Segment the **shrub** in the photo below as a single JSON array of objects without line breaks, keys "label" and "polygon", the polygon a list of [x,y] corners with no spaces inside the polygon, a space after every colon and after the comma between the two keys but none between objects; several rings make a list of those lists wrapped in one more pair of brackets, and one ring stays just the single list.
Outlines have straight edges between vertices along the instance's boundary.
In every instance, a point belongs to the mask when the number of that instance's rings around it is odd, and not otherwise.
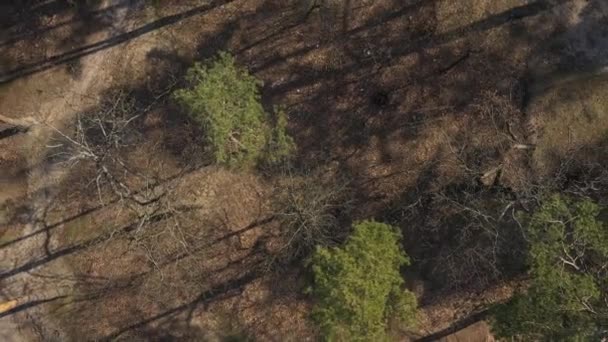
[{"label": "shrub", "polygon": [[222,52],[207,64],[197,63],[188,70],[186,78],[190,86],[175,92],[174,96],[187,110],[192,119],[204,129],[206,143],[211,147],[215,162],[232,166],[243,166],[258,163],[276,163],[287,157],[294,149],[293,139],[285,132],[287,122],[285,114],[282,110],[276,110],[273,117],[264,111],[259,90],[261,83],[244,68],[238,66],[230,54]]},{"label": "shrub", "polygon": [[352,193],[347,179],[339,177],[327,177],[322,170],[312,170],[303,174],[294,174],[288,169],[286,174],[280,178],[275,190],[274,201],[276,216],[280,223],[280,233],[284,240],[278,259],[281,263],[288,264],[294,261],[308,258],[317,246],[328,246],[344,240],[347,234],[346,229],[340,229],[339,219],[348,215],[351,209],[352,199]]},{"label": "shrub", "polygon": [[365,221],[354,225],[354,231],[344,246],[337,248],[318,248],[311,259],[314,281],[312,292],[317,302],[312,315],[319,326],[322,334],[329,341],[379,341],[387,339],[386,328],[388,319],[396,316],[405,324],[414,323],[416,300],[412,293],[403,289],[403,280],[400,274],[400,268],[409,264],[409,260],[400,247],[401,235],[394,227],[373,221]]}]

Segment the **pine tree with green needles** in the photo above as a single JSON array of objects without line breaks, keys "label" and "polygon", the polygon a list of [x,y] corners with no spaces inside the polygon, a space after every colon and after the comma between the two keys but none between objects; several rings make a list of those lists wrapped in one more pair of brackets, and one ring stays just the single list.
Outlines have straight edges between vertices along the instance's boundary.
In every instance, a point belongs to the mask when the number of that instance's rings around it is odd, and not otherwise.
[{"label": "pine tree with green needles", "polygon": [[188,70],[186,78],[190,86],[175,92],[174,96],[185,108],[193,120],[201,126],[205,135],[205,140],[210,148],[217,163],[238,167],[259,164],[271,164],[280,162],[288,158],[295,148],[293,140],[286,132],[287,119],[285,112],[279,109],[272,114],[266,113],[261,103],[260,87],[261,83],[244,68],[237,65],[234,58],[228,53],[222,52],[207,64],[197,63]]},{"label": "pine tree with green needles", "polygon": [[406,325],[414,324],[416,312],[416,299],[413,293],[403,289],[403,280],[400,273],[400,268],[409,264],[409,259],[400,246],[401,235],[398,230],[391,226],[373,221],[365,221],[354,225],[354,231],[343,247],[327,248],[318,248],[311,259],[314,282],[312,293],[316,300],[313,317],[325,339],[329,341],[380,341],[387,340],[387,321],[396,318]]}]

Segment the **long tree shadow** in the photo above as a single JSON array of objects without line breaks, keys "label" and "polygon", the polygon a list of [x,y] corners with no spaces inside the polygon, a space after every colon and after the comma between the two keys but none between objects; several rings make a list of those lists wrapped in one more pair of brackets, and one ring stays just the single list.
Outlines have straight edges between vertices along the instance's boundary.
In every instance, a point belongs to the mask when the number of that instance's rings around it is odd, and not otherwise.
[{"label": "long tree shadow", "polygon": [[[41,27],[29,27],[28,25],[26,32],[12,34],[0,41],[0,48],[18,43],[18,42],[32,38],[39,37],[49,33],[49,32],[89,20],[98,21],[103,18],[109,13],[128,6],[130,0],[125,0],[123,1],[101,9],[87,10],[85,16],[74,15],[72,19],[65,20],[61,22],[49,25],[45,25]],[[35,12],[33,13],[28,10],[28,15],[35,16]],[[73,5],[65,9],[74,10]],[[31,18],[27,18],[26,21],[32,20]],[[44,15],[50,15],[43,11]],[[106,28],[110,26],[110,24],[106,24]]]},{"label": "long tree shadow", "polygon": [[[264,19],[284,7],[261,7],[260,12],[244,19],[230,20],[225,30],[219,30],[216,43],[201,45],[200,56],[207,57],[219,47],[237,52],[239,61],[247,65],[267,82],[264,90],[265,100],[269,106],[281,103],[288,106],[293,130],[300,147],[299,162],[304,164],[329,160],[338,161],[346,172],[361,175],[357,180],[362,197],[361,206],[374,201],[375,194],[371,192],[378,184],[396,183],[400,174],[407,173],[408,160],[385,173],[365,173],[380,164],[378,169],[408,157],[409,150],[390,151],[393,140],[412,142],[425,135],[424,126],[433,120],[445,117],[456,120],[458,111],[446,112],[445,108],[466,107],[466,103],[480,93],[482,86],[477,85],[479,74],[489,69],[476,70],[484,56],[496,62],[491,69],[507,69],[511,65],[497,56],[479,51],[468,41],[463,47],[456,42],[469,33],[480,33],[528,19],[552,9],[558,2],[538,1],[508,10],[448,32],[437,32],[433,2],[419,1],[372,15],[363,23],[351,29],[353,16],[344,14],[341,33],[325,32],[314,26],[320,24],[314,13],[297,24],[289,20],[273,22],[278,27],[264,27]],[[440,176],[438,165],[441,155],[427,155],[428,164],[416,164],[420,169],[412,187],[403,187],[393,210],[371,212],[373,216],[389,219],[403,225],[428,227],[435,223],[442,235],[438,240],[450,240],[464,224],[461,214],[446,215],[447,219],[439,222],[429,214],[439,201],[432,193],[438,189],[452,194],[465,190],[481,197],[493,195],[465,182],[434,188],[433,181]],[[156,29],[205,12],[229,1],[220,1],[156,21],[111,39],[80,48],[33,65],[26,65],[5,75],[4,82],[122,43]],[[111,339],[185,312],[197,306],[229,293],[238,293],[243,286],[254,278],[254,274],[247,274],[203,292],[194,301],[173,306],[161,313],[149,315],[138,322],[127,324],[105,337]],[[104,238],[98,237],[73,246],[69,246],[0,274],[0,279],[37,268],[47,262],[99,244]],[[413,255],[425,260],[442,245],[431,236],[436,231],[420,229],[404,236],[415,236],[418,240],[409,240],[410,245],[429,243],[411,251]],[[147,57],[154,61],[162,60],[182,71],[190,61],[162,50],[152,50]],[[250,225],[211,240],[220,244],[271,220],[261,218]],[[257,26],[263,34],[234,44],[227,43],[240,33],[239,28]],[[378,141],[379,154],[373,165],[359,155],[374,141]],[[189,252],[173,253],[161,263],[160,267],[176,264],[189,256]],[[399,206],[408,207],[415,204],[416,215],[399,217]],[[399,64],[407,64],[411,70],[399,74]],[[394,34],[387,34],[384,25],[394,24]],[[421,17],[420,22],[408,24],[406,18]],[[185,142],[176,143],[175,150],[183,150]],[[150,93],[143,91],[137,97],[145,99]],[[127,233],[135,229],[131,225],[122,229]],[[172,124],[178,126],[184,123],[176,119]],[[196,246],[191,252],[198,253]]]},{"label": "long tree shadow", "polygon": [[[423,112],[426,120],[433,119],[423,107],[438,100],[428,98],[428,93],[444,93],[452,98],[457,99],[458,103],[440,103],[436,105],[461,105],[474,96],[482,86],[473,85],[476,74],[465,75],[456,83],[447,84],[437,79],[473,57],[470,49],[459,54],[450,53],[439,58],[446,60],[446,66],[438,67],[422,59],[407,81],[410,86],[407,90],[381,79],[385,70],[397,67],[402,58],[426,53],[448,44],[466,35],[485,31],[538,15],[551,9],[556,4],[545,1],[537,1],[496,14],[464,27],[441,33],[435,34],[432,19],[427,18],[433,11],[433,2],[418,2],[401,6],[396,10],[386,11],[330,40],[300,39],[303,43],[292,43],[290,37],[304,34],[302,27],[314,27],[319,24],[311,19],[299,27],[289,23],[283,26],[284,31],[277,29],[270,30],[271,34],[238,50],[253,72],[264,77],[282,78],[286,80],[267,85],[265,91],[271,103],[284,102],[294,114],[294,124],[313,134],[298,141],[301,152],[307,154],[309,159],[317,159],[329,154],[343,153],[334,150],[348,151],[367,144],[372,137],[385,140],[407,121],[415,118],[415,112]],[[308,65],[296,61],[328,52],[336,54],[339,61],[333,65]],[[408,33],[397,36],[378,31],[378,27],[393,23],[397,27],[413,27]],[[398,99],[417,87],[425,94],[406,107]],[[423,17],[425,22],[413,25],[401,19],[408,17]],[[416,137],[415,130],[401,129],[402,133],[411,141]],[[373,99],[382,93],[388,106]],[[285,45],[294,45],[292,49],[284,48]],[[437,54],[429,57],[437,60]]]},{"label": "long tree shadow", "polygon": [[[0,249],[5,248],[42,234],[50,234],[53,230],[58,229],[65,225],[84,217],[91,215],[101,210],[110,208],[118,203],[122,199],[116,197],[103,203],[85,208],[72,215],[61,219],[57,221],[49,222],[45,220],[41,221],[42,228],[38,229],[14,239],[0,243]],[[164,178],[152,185],[154,186],[162,186],[177,180],[201,169],[203,167],[201,166],[187,168],[177,173]],[[7,222],[7,225],[16,224],[15,220],[24,220],[17,215]],[[140,189],[134,193],[139,194],[143,193],[144,189]],[[47,191],[45,188],[37,191],[42,192]],[[20,210],[25,210],[25,208],[18,208]],[[29,197],[35,197],[35,194]],[[20,199],[24,201],[26,199]]]},{"label": "long tree shadow", "polygon": [[[109,307],[113,305],[109,297],[112,293],[123,292],[138,286],[139,282],[155,277],[166,269],[172,269],[191,262],[198,267],[205,264],[204,258],[210,256],[204,251],[215,248],[211,257],[224,258],[227,247],[233,247],[240,235],[247,233],[255,228],[273,222],[273,217],[261,217],[241,227],[219,227],[213,226],[215,235],[210,236],[208,240],[201,241],[197,240],[190,244],[190,240],[187,247],[173,250],[165,250],[159,249],[163,254],[156,265],[152,265],[157,260],[138,260],[137,265],[148,270],[139,274],[133,274],[126,280],[115,279],[117,286],[110,286],[107,292],[102,289],[87,296],[87,284],[81,284],[84,290],[81,302],[86,304],[95,301],[101,306]],[[184,297],[184,291],[190,298],[192,293],[190,288],[182,289],[178,286],[189,281],[181,278],[196,277],[196,290],[199,291],[208,280],[202,271],[195,272],[191,270],[177,275],[172,280],[178,280],[181,284],[170,284],[179,287],[177,291],[172,287],[166,291],[170,296],[162,308],[170,307],[166,312],[156,313],[160,310],[143,311],[142,320],[138,322],[132,322],[140,316],[129,316],[124,327],[107,337],[109,339],[133,330],[146,330],[145,327],[160,320],[193,310],[201,303],[208,303],[220,297],[226,297],[220,293],[225,292],[230,295],[236,294],[249,282],[259,276],[249,271],[255,268],[252,261],[261,258],[264,243],[256,243],[244,260],[229,260],[226,265],[213,270],[214,272],[227,273],[230,278],[222,285],[211,286],[211,289],[202,293],[193,300],[185,304],[174,303]],[[102,249],[128,244],[133,249],[123,250],[120,256],[125,259],[141,257],[143,247],[136,245],[141,241],[136,241],[139,237],[132,233],[140,227],[138,221],[132,222],[127,225],[116,228],[106,227],[113,222],[105,220],[102,225],[111,231],[76,243],[69,236],[58,238],[60,246],[49,249],[45,256],[39,257],[34,256],[29,260],[9,270],[0,273],[0,280],[8,280],[12,277],[23,272],[29,272],[40,269],[48,263],[62,258],[68,266],[82,272],[91,272],[87,263],[87,257],[80,257],[108,253]],[[48,234],[84,217],[96,216],[104,211],[113,210],[106,200],[105,205],[88,207],[74,213],[65,218],[61,218],[47,223],[41,228],[27,235],[3,244],[2,247],[15,247],[15,244],[42,234]],[[165,107],[164,98],[158,101],[158,94],[147,89],[148,84],[136,85],[127,91],[134,96],[137,103],[143,107],[156,106]],[[208,56],[217,49],[223,48],[231,36],[235,25],[227,25],[225,30],[221,29],[224,34],[212,40],[201,43],[198,49],[199,56]],[[163,60],[177,69],[167,73],[175,72],[179,75],[190,61],[177,55],[167,54],[159,50],[155,50],[147,56],[152,60]],[[170,229],[162,229],[162,225],[174,218],[171,214],[160,214],[151,218],[143,228],[152,239],[164,232],[173,233]],[[198,221],[189,223],[188,228],[192,230],[185,235],[187,239],[200,239],[201,231],[206,222]],[[159,68],[159,78],[155,79],[159,81],[161,85],[153,84],[163,89],[165,83],[171,81],[170,77],[164,74],[164,68]],[[147,134],[146,121],[150,119],[144,114],[141,119],[134,122],[142,126],[141,133]],[[134,299],[133,306],[129,309],[136,310],[134,302],[141,299],[141,294],[134,291],[130,300]],[[74,194],[70,191],[68,198],[72,200],[77,199],[86,202],[79,197],[80,193]],[[50,307],[62,306],[63,299],[48,303]],[[71,190],[80,182],[70,182]],[[173,132],[171,127],[162,126],[162,128]],[[86,189],[78,189],[86,194],[91,195]],[[110,263],[101,263],[101,268],[105,268]],[[99,314],[104,319],[110,320],[113,318]],[[224,248],[217,248],[216,245],[229,246]],[[171,93],[169,88],[163,96]],[[240,248],[236,253],[242,252],[245,248]],[[94,225],[86,228],[95,228],[98,226]],[[194,286],[192,279],[188,284]],[[220,228],[228,229],[227,233]],[[238,276],[234,276],[234,272],[238,272]],[[180,208],[173,208],[184,212]],[[177,147],[184,149],[183,145]],[[169,113],[174,116],[174,111]],[[192,154],[187,156],[192,159]],[[191,11],[189,15],[195,15]],[[81,115],[87,115],[87,111]],[[61,231],[56,234],[61,235]]]},{"label": "long tree shadow", "polygon": [[449,326],[449,327],[437,332],[415,340],[417,342],[427,342],[438,341],[445,337],[455,333],[472,325],[484,319],[488,316],[489,312],[488,310],[482,310],[458,321]]},{"label": "long tree shadow", "polygon": [[166,26],[171,25],[193,16],[203,14],[235,0],[218,0],[209,3],[178,14],[165,17],[124,33],[95,43],[80,47],[64,53],[50,57],[40,61],[19,66],[0,75],[0,84],[9,82],[19,78],[37,73],[52,68],[56,66],[76,60],[80,58],[112,47],[118,45]]},{"label": "long tree shadow", "polygon": [[[23,272],[27,272],[54,260],[94,246],[108,240],[117,234],[128,234],[141,226],[141,221],[135,221],[125,226],[113,229],[109,232],[83,242],[64,247],[58,250],[48,251],[44,257],[29,261],[24,264],[17,266],[10,270],[4,271],[0,273],[0,281],[11,277]],[[175,214],[172,213],[160,213],[149,217],[147,224],[151,224],[169,219]],[[180,208],[185,212],[199,209],[199,207],[188,207],[186,208]]]},{"label": "long tree shadow", "polygon": [[[156,267],[137,273],[124,276],[87,280],[78,280],[75,284],[76,292],[68,299],[53,307],[49,313],[60,312],[67,316],[65,324],[73,324],[71,315],[80,315],[83,310],[87,311],[93,306],[98,307],[111,306],[114,301],[119,301],[126,296],[135,304],[137,300],[134,295],[142,301],[141,291],[151,291],[149,284],[157,281],[159,288],[148,294],[156,297],[155,302],[164,303],[161,310],[157,307],[140,308],[130,307],[128,315],[122,316],[118,330],[100,337],[100,331],[90,334],[96,340],[112,340],[124,335],[132,337],[150,334],[170,335],[179,334],[184,324],[189,325],[195,311],[201,305],[206,306],[215,301],[224,300],[239,295],[248,284],[264,275],[260,255],[261,250],[254,248],[248,253],[243,255],[239,259],[231,261],[222,266],[211,269],[199,270],[189,269],[190,273],[201,273],[203,282],[197,281],[192,288],[184,287],[188,291],[178,290],[184,284],[173,284],[176,278],[164,279],[162,275],[182,262],[182,257],[168,259]],[[200,251],[190,250],[190,256],[195,262]],[[102,315],[100,319],[111,319]]]},{"label": "long tree shadow", "polygon": [[[254,267],[250,267],[249,271],[223,283],[212,286],[199,294],[191,300],[147,317],[145,313],[141,313],[144,317],[137,321],[133,322],[133,317],[129,318],[130,323],[103,337],[95,338],[100,341],[113,340],[124,334],[149,335],[163,335],[180,334],[181,329],[174,326],[179,323],[179,327],[183,327],[182,322],[188,326],[194,311],[201,305],[207,305],[214,301],[220,301],[239,295],[246,285],[264,275]],[[129,276],[124,279],[95,279],[88,276],[82,277],[77,277],[76,282],[77,286],[81,287],[85,286],[85,291],[77,294],[61,295],[44,299],[32,300],[18,305],[0,313],[0,318],[7,317],[43,305],[50,305],[49,314],[54,315],[56,311],[77,310],[83,306],[95,305],[100,301],[107,300],[118,293],[132,290],[142,286],[146,276],[150,275],[153,271],[148,271]],[[48,275],[43,278],[55,278],[62,281],[71,281],[70,277]],[[233,266],[229,264],[224,268],[214,270],[214,273],[220,273]],[[161,323],[155,328],[150,325]],[[37,278],[42,276],[34,274]]]},{"label": "long tree shadow", "polygon": [[[117,2],[104,8],[100,8],[104,2],[98,1],[78,1],[70,3],[66,1],[56,2],[48,2],[54,6],[54,10],[36,10],[46,5],[34,6],[35,2],[26,1],[20,4],[8,5],[9,10],[15,12],[11,17],[19,18],[14,25],[0,32],[0,48],[4,57],[0,69],[0,74],[39,59],[46,58],[49,49],[53,51],[64,51],[83,44],[93,35],[105,31],[113,33],[116,18],[120,18],[122,13],[132,12],[128,6],[133,4],[128,1]],[[67,64],[67,71],[74,77],[79,77],[82,67],[79,60],[74,60]]]},{"label": "long tree shadow", "polygon": [[605,77],[608,56],[606,47],[608,43],[607,37],[608,33],[605,23],[608,17],[608,10],[602,0],[590,0],[581,10],[568,9],[570,17],[577,17],[576,23],[565,28],[561,27],[554,30],[550,37],[541,42],[530,55],[528,71],[525,78],[527,90],[527,98],[523,106],[527,106],[532,98],[539,98],[552,89],[569,83],[575,84]]},{"label": "long tree shadow", "polygon": [[57,301],[67,297],[65,296],[57,296],[55,297],[38,300],[33,300],[19,305],[6,311],[0,312],[0,318],[1,318],[16,314],[22,311],[30,309],[37,306]]},{"label": "long tree shadow", "polygon": [[36,0],[13,1],[9,0],[4,6],[3,8],[0,27],[5,30],[8,29],[24,20],[46,16],[52,16],[74,9],[68,2],[61,0],[44,1]]},{"label": "long tree shadow", "polygon": [[100,339],[100,341],[110,341],[120,336],[129,331],[139,329],[147,325],[168,317],[180,314],[190,310],[194,310],[197,306],[207,304],[213,301],[224,299],[231,296],[236,296],[242,291],[244,286],[256,279],[260,276],[255,272],[250,272],[223,284],[217,285],[201,293],[192,301],[172,308],[163,312],[144,319],[140,321],[122,328]]},{"label": "long tree shadow", "polygon": [[[61,0],[52,0],[48,1],[40,0],[8,0],[3,2],[3,10],[0,17],[1,21],[0,28],[6,30],[24,22],[30,24],[39,22],[38,18],[45,17],[51,17],[60,15],[64,13],[73,13],[79,10],[95,11],[102,1],[80,0],[71,1]],[[122,0],[109,7],[122,6],[126,6],[130,0]]]},{"label": "long tree shadow", "polygon": [[[537,0],[535,2],[508,10],[491,16],[471,24],[467,26],[436,35],[417,37],[409,41],[400,38],[399,45],[394,47],[394,51],[393,56],[407,55],[415,52],[423,48],[428,48],[449,43],[470,33],[486,31],[499,26],[540,14],[551,9],[558,4],[543,0]],[[372,30],[378,26],[387,24],[387,22],[395,21],[409,14],[415,13],[423,6],[427,6],[432,5],[432,2],[421,1],[413,5],[408,6],[396,11],[391,11],[383,16],[384,20],[379,20],[373,19],[368,23],[352,29],[346,32],[340,40],[356,38],[358,35]],[[253,67],[253,72],[259,72],[284,62],[290,58],[303,56],[320,48],[337,44],[335,40],[331,40],[324,43],[316,43],[294,51],[289,52],[258,64]],[[364,66],[375,63],[371,58]],[[397,43],[397,42],[388,42],[388,44]],[[345,73],[350,70],[344,70]]]}]

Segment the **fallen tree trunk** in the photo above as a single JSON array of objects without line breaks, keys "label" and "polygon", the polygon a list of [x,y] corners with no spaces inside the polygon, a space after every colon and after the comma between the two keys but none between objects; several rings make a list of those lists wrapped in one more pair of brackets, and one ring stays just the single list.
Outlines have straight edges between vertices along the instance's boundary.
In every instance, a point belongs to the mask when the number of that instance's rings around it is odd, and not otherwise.
[{"label": "fallen tree trunk", "polygon": [[9,125],[16,126],[18,126],[28,128],[33,125],[38,124],[37,120],[31,117],[27,117],[19,119],[8,117],[1,114],[0,115],[0,123],[5,123]]},{"label": "fallen tree trunk", "polygon": [[18,134],[22,133],[26,133],[29,129],[29,127],[18,126],[10,125],[4,125],[0,124],[0,139],[8,138],[9,137]]},{"label": "fallen tree trunk", "polygon": [[25,133],[29,131],[30,127],[38,123],[38,121],[31,117],[29,117],[18,119],[7,117],[0,114],[0,139],[7,138],[18,134]]}]

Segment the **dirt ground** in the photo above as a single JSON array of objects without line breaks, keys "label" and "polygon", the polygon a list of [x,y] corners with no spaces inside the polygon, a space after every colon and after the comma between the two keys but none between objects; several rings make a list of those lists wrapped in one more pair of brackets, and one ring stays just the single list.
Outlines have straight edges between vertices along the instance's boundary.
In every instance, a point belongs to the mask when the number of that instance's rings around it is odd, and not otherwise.
[{"label": "dirt ground", "polygon": [[[213,56],[219,50],[230,51],[262,81],[265,106],[284,105],[298,149],[297,163],[309,167],[322,165],[350,178],[356,195],[353,219],[396,217],[389,207],[423,214],[434,194],[500,167],[499,185],[519,191],[525,179],[551,177],[576,150],[588,161],[604,157],[607,107],[604,91],[607,4],[600,0],[456,0],[325,0],[311,10],[298,1],[268,0],[200,1],[172,0],[153,5],[142,0],[100,1],[75,7],[61,1],[26,1],[20,6],[8,5],[0,37],[0,114],[16,118],[32,117],[41,123],[25,134],[0,139],[0,277],[2,283],[0,321],[3,340],[216,340],[253,337],[260,340],[313,340],[315,334],[307,319],[310,303],[304,293],[304,277],[296,267],[277,276],[264,271],[276,228],[270,203],[274,183],[264,177],[209,167],[190,168],[186,174],[179,171],[198,155],[182,117],[167,95],[193,61]],[[143,102],[156,104],[145,114],[146,145],[129,153],[143,165],[154,164],[161,178],[174,187],[179,205],[192,208],[179,225],[166,219],[151,226],[153,239],[132,239],[133,219],[121,213],[118,204],[100,205],[88,180],[86,167],[68,171],[46,158],[55,137],[52,127],[63,130],[78,114],[94,109],[112,88],[126,89]],[[472,320],[483,306],[507,298],[514,286],[512,279],[490,279],[483,288],[472,288],[464,281],[455,286],[439,276],[443,245],[420,239],[433,217],[409,213],[399,222],[415,263],[438,266],[413,271],[421,309],[420,326],[401,339],[491,341],[487,326]],[[146,148],[155,148],[152,161],[146,161]],[[454,336],[455,327],[466,329]]]}]

